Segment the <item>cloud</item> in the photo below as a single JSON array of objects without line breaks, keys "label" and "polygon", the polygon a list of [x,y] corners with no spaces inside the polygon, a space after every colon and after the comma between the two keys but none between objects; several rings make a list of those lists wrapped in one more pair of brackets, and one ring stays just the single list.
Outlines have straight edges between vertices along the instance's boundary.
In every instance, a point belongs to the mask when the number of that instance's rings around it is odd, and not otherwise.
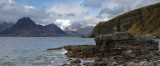
[{"label": "cloud", "polygon": [[101,10],[99,14],[99,15],[102,19],[104,17],[112,18],[124,12],[125,10],[125,8],[119,6],[117,7],[111,8],[107,8],[107,7]]},{"label": "cloud", "polygon": [[152,0],[154,1],[148,0],[104,0],[103,4],[104,2],[104,6],[103,7],[105,8],[101,9],[101,10],[98,15],[98,17],[104,18],[107,17],[111,19],[112,18],[121,14],[135,9],[149,5],[160,2],[160,0]]},{"label": "cloud", "polygon": [[72,22],[71,24],[72,20],[66,20],[62,19],[58,19],[55,21],[55,25],[56,24],[63,30],[68,26],[72,24]]},{"label": "cloud", "polygon": [[0,0],[0,16],[1,14],[0,18],[0,22],[4,21],[9,22],[15,22],[20,18],[25,17],[29,17],[35,21],[37,22],[38,20],[41,24],[43,21],[43,20],[48,18],[48,14],[44,11],[46,10],[40,10],[36,8],[32,7],[34,6],[21,5],[16,3],[12,0]]},{"label": "cloud", "polygon": [[50,17],[60,19],[76,19],[82,17],[86,14],[87,11],[88,13],[87,9],[86,9],[82,7],[81,7],[79,2],[75,3],[76,2],[71,2],[69,3],[62,3],[54,5],[50,8],[49,7],[46,11],[48,12],[46,13],[50,13]]},{"label": "cloud", "polygon": [[[160,0],[122,0],[56,0],[52,1],[54,2],[53,4],[49,3],[50,4],[46,3],[50,6],[46,6],[46,8],[39,9],[33,6],[30,6],[26,4],[24,6],[22,3],[18,3],[13,0],[0,0],[0,22],[4,21],[11,22],[16,22],[19,18],[26,17],[30,17],[31,19],[39,24],[43,24],[45,25],[50,23],[54,23],[61,27],[63,29],[73,23],[78,23],[90,25],[94,25],[100,22],[101,21],[106,21],[115,17],[121,14],[129,11],[135,9],[145,6],[160,2]],[[42,5],[44,5],[43,3]]]},{"label": "cloud", "polygon": [[84,0],[82,4],[83,6],[88,7],[101,7],[102,5],[102,0]]}]

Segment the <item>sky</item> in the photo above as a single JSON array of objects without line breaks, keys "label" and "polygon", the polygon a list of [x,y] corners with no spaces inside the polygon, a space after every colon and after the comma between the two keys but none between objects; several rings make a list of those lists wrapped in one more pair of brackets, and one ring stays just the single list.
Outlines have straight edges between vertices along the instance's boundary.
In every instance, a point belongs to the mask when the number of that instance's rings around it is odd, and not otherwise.
[{"label": "sky", "polygon": [[0,22],[17,22],[17,20],[23,17],[29,17],[35,22],[38,24],[46,25],[47,24],[54,24],[58,25],[61,29],[63,29],[68,26],[72,24],[77,23],[89,25],[95,25],[101,21],[106,21],[111,19],[119,15],[132,10],[142,7],[160,2],[160,0],[0,0]]}]

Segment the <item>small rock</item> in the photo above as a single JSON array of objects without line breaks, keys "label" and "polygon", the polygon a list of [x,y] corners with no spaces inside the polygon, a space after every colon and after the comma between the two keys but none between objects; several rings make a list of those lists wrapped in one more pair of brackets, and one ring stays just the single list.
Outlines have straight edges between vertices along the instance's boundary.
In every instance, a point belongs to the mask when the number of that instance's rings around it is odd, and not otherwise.
[{"label": "small rock", "polygon": [[71,61],[73,60],[69,58],[67,61]]},{"label": "small rock", "polygon": [[132,50],[128,50],[124,52],[125,56],[129,58],[127,59],[131,58],[134,58],[136,56]]},{"label": "small rock", "polygon": [[94,61],[97,62],[103,61],[103,59],[99,58]]},{"label": "small rock", "polygon": [[63,66],[73,66],[70,64],[62,64],[64,65],[60,65]]},{"label": "small rock", "polygon": [[127,62],[125,66],[137,66],[137,63],[133,62]]},{"label": "small rock", "polygon": [[99,62],[89,62],[82,64],[85,66],[107,66],[107,63],[103,61]]},{"label": "small rock", "polygon": [[108,64],[106,63],[107,62],[101,61],[98,63],[102,66],[106,66]]},{"label": "small rock", "polygon": [[112,65],[117,65],[118,63],[114,61],[113,63],[112,61]]},{"label": "small rock", "polygon": [[85,66],[94,66],[98,64],[97,62],[88,62],[83,64]]},{"label": "small rock", "polygon": [[151,62],[149,63],[142,65],[144,66],[155,66],[155,64]]},{"label": "small rock", "polygon": [[76,60],[71,61],[71,64],[80,64],[81,62],[81,60],[80,59],[76,59]]},{"label": "small rock", "polygon": [[160,66],[160,61],[154,61],[154,62],[156,66]]},{"label": "small rock", "polygon": [[138,66],[143,66],[144,64],[148,64],[148,62],[146,61],[142,61],[138,63]]},{"label": "small rock", "polygon": [[118,65],[115,66],[125,66],[122,64]]}]

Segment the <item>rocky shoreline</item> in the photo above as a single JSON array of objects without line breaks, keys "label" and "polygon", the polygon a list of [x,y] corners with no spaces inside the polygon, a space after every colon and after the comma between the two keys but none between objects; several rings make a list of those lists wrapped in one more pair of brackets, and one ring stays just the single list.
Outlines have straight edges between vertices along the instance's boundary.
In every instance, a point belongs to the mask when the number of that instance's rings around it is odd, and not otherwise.
[{"label": "rocky shoreline", "polygon": [[80,59],[89,58],[94,58],[95,62],[91,62],[83,63],[83,66],[160,66],[160,54],[158,46],[158,42],[153,41],[154,36],[148,35],[141,36],[137,37],[135,37],[130,33],[124,32],[121,32],[112,34],[101,35],[95,38],[96,45],[86,45],[70,46],[66,46],[58,48],[48,49],[46,50],[56,50],[64,48],[65,49],[68,51],[66,54],[67,57],[72,58],[79,58],[79,59],[73,60],[72,59],[70,64],[65,64],[61,66],[80,66],[81,61]]}]

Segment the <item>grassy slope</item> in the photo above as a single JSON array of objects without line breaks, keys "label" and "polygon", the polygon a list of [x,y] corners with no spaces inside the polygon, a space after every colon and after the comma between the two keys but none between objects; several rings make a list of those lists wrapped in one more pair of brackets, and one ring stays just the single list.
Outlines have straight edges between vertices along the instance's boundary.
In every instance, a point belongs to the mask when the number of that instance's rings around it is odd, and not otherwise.
[{"label": "grassy slope", "polygon": [[125,31],[130,32],[138,36],[139,35],[149,34],[156,35],[160,35],[160,3],[159,3],[152,5],[137,9],[126,13],[116,17],[115,18],[105,22],[101,22],[95,26],[95,27],[92,33],[92,36],[95,36],[103,34],[108,34],[113,33],[118,31],[123,32]]}]

